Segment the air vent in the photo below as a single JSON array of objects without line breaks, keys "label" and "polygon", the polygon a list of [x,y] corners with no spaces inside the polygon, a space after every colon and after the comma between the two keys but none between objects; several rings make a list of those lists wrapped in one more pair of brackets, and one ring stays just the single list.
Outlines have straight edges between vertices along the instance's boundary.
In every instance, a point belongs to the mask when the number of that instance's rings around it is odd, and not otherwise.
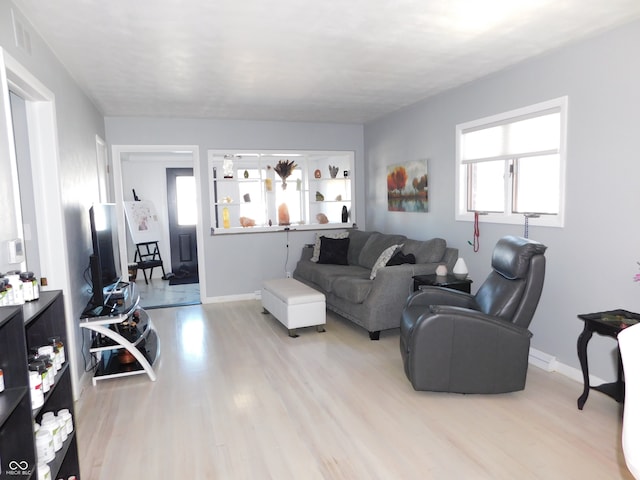
[{"label": "air vent", "polygon": [[14,37],[16,46],[24,51],[31,56],[31,40],[29,32],[25,29],[22,23],[18,20],[15,11],[11,10],[14,30]]}]

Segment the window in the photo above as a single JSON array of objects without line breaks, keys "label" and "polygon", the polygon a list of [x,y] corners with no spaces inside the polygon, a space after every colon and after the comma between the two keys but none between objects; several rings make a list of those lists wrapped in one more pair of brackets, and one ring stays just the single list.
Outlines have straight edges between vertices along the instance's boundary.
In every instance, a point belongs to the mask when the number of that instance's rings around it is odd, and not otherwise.
[{"label": "window", "polygon": [[197,221],[197,207],[195,176],[181,176],[176,176],[176,200],[177,220],[178,226],[189,226],[196,225]]},{"label": "window", "polygon": [[487,213],[486,221],[498,223],[522,223],[524,214],[539,214],[538,225],[563,226],[564,194],[564,176],[566,157],[566,127],[567,97],[554,100],[459,125],[456,130],[457,143],[456,164],[457,193],[456,200],[456,220],[472,220],[474,212]]},{"label": "window", "polygon": [[[321,229],[350,227],[355,221],[355,210],[353,176],[354,152],[282,151],[277,152],[261,151],[220,151],[210,150],[208,154],[211,201],[211,234],[222,234],[261,232],[288,229]],[[292,163],[296,165],[284,179],[275,170],[280,162]]]}]

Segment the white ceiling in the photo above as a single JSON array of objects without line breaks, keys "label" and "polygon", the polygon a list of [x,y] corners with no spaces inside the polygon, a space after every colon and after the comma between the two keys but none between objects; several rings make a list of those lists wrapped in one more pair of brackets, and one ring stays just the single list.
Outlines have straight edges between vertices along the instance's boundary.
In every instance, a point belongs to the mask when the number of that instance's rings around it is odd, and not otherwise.
[{"label": "white ceiling", "polygon": [[640,17],[640,0],[178,0],[13,0],[90,97],[106,116],[152,116],[364,123],[422,99],[496,71],[528,58]]}]

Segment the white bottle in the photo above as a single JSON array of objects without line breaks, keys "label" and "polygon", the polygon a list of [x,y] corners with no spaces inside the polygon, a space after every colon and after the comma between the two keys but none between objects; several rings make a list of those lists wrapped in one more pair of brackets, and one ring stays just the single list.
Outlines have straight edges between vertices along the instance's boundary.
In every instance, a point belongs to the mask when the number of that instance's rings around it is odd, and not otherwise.
[{"label": "white bottle", "polygon": [[50,432],[53,438],[53,446],[55,452],[59,451],[62,447],[62,432],[61,434],[59,423],[56,417],[48,417],[46,418],[43,416],[41,424],[41,430],[48,431]]},{"label": "white bottle", "polygon": [[72,433],[73,431],[73,423],[72,416],[68,409],[61,409],[58,413],[58,417],[61,417],[65,422],[65,427],[68,435]]},{"label": "white bottle", "polygon": [[42,462],[39,462],[37,468],[37,479],[40,480],[52,480],[50,467],[46,463]]},{"label": "white bottle", "polygon": [[5,276],[9,279],[9,283],[12,287],[13,293],[13,305],[20,305],[25,303],[24,299],[23,286],[22,282],[20,278],[19,272],[14,271],[12,272],[8,272]]},{"label": "white bottle", "polygon": [[41,428],[35,435],[38,461],[47,463],[51,461],[55,458],[55,453],[53,441],[53,436],[50,431]]}]

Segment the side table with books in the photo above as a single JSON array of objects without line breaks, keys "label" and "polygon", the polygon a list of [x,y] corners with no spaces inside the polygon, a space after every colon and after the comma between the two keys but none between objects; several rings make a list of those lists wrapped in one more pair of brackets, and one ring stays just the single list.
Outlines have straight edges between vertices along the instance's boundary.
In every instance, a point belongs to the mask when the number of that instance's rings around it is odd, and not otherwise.
[{"label": "side table with books", "polygon": [[417,275],[413,277],[414,283],[414,291],[418,291],[422,285],[443,287],[470,293],[471,291],[471,285],[472,281],[468,277],[462,278],[457,277],[451,274],[440,276],[433,274],[427,275]]}]

